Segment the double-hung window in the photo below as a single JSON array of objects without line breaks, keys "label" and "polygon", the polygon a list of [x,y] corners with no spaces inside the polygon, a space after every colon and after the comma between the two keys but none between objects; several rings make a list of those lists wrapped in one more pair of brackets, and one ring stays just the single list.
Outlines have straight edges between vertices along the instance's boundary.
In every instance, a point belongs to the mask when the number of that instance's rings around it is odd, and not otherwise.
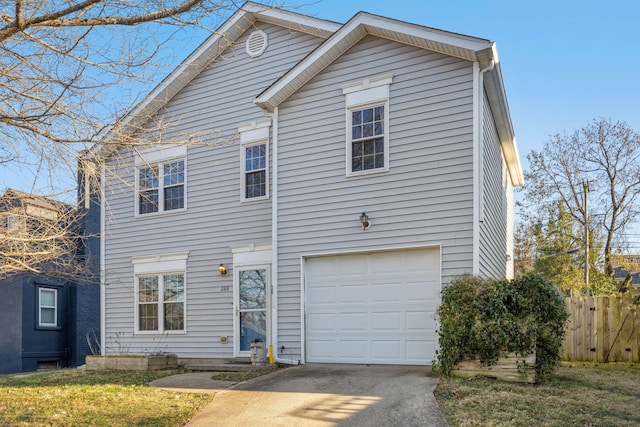
[{"label": "double-hung window", "polygon": [[175,159],[161,162],[154,164],[146,164],[138,166],[137,182],[138,186],[137,207],[139,215],[183,209],[185,206],[185,159]]},{"label": "double-hung window", "polygon": [[57,302],[57,290],[49,288],[38,288],[38,325],[41,327],[58,327],[57,318],[58,305]]},{"label": "double-hung window", "polygon": [[392,75],[387,75],[352,83],[342,87],[345,96],[347,129],[346,136],[346,176],[352,176],[385,171],[389,170],[389,134],[388,129],[389,89],[392,79]]},{"label": "double-hung window", "polygon": [[185,288],[184,273],[157,274],[138,276],[138,331],[184,331],[184,324],[185,314],[184,310],[185,296]]},{"label": "double-hung window", "polygon": [[136,302],[135,320],[137,333],[173,333],[186,331],[186,265],[187,253],[147,256],[133,258],[135,278],[135,294]]},{"label": "double-hung window", "polygon": [[269,173],[268,169],[269,165],[269,132],[271,121],[267,119],[240,126],[238,130],[240,136],[241,154],[241,200],[244,201],[268,199],[269,195],[269,187],[268,183]]}]

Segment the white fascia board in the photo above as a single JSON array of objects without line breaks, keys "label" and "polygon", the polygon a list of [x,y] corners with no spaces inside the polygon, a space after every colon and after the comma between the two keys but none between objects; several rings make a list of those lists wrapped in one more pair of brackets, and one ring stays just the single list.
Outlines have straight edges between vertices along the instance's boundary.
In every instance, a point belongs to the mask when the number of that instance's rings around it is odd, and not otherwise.
[{"label": "white fascia board", "polygon": [[485,49],[493,43],[488,40],[445,31],[375,15],[362,13],[362,21],[367,27],[369,32],[375,33],[375,29],[385,30],[400,35],[404,35],[424,40],[458,48],[470,52],[477,52]]},{"label": "white fascia board", "polygon": [[[500,64],[496,61],[494,69],[486,73],[484,83],[486,87],[487,96],[496,125],[496,129],[498,133],[506,163],[510,173],[513,186],[520,186],[524,185],[524,178],[514,130],[510,115],[509,108],[501,72]],[[497,50],[494,57],[497,58]]]}]

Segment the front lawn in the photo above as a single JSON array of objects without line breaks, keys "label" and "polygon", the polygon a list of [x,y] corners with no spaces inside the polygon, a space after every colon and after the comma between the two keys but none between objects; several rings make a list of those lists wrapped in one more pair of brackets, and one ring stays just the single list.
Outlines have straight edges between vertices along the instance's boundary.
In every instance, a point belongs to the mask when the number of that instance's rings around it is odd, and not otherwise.
[{"label": "front lawn", "polygon": [[447,378],[442,379],[436,389],[436,398],[450,426],[636,426],[640,424],[640,365],[614,364],[565,364],[553,373],[548,381],[540,385],[529,385],[505,383],[490,379],[469,379]]},{"label": "front lawn", "polygon": [[0,425],[21,426],[80,426],[88,425],[111,426],[181,426],[213,399],[213,395],[209,394],[174,393],[147,386],[150,381],[180,372],[174,371],[83,371],[68,369],[58,371],[0,376]]}]

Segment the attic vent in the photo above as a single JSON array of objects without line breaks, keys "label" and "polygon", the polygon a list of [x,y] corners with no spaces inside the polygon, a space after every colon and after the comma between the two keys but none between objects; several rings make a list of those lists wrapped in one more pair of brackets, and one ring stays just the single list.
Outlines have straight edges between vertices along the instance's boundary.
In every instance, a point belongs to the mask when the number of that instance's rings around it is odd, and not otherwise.
[{"label": "attic vent", "polygon": [[266,33],[261,30],[256,31],[252,32],[246,42],[246,50],[247,54],[251,57],[257,57],[263,54],[268,45],[268,37]]}]

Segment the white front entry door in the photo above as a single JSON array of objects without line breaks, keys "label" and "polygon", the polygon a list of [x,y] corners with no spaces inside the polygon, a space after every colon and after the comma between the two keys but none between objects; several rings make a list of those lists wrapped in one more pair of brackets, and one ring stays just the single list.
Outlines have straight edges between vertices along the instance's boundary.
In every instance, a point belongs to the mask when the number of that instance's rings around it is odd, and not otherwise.
[{"label": "white front entry door", "polygon": [[235,320],[234,348],[236,356],[247,358],[250,354],[250,343],[256,340],[261,340],[266,344],[269,338],[269,317],[270,269],[266,264],[261,266],[247,266],[237,267],[234,272]]},{"label": "white front entry door", "polygon": [[306,324],[306,361],[323,363],[390,364],[425,365],[434,361],[437,346],[437,338],[435,312],[440,302],[440,251],[436,249],[403,250],[346,255],[311,257],[305,260]]}]

